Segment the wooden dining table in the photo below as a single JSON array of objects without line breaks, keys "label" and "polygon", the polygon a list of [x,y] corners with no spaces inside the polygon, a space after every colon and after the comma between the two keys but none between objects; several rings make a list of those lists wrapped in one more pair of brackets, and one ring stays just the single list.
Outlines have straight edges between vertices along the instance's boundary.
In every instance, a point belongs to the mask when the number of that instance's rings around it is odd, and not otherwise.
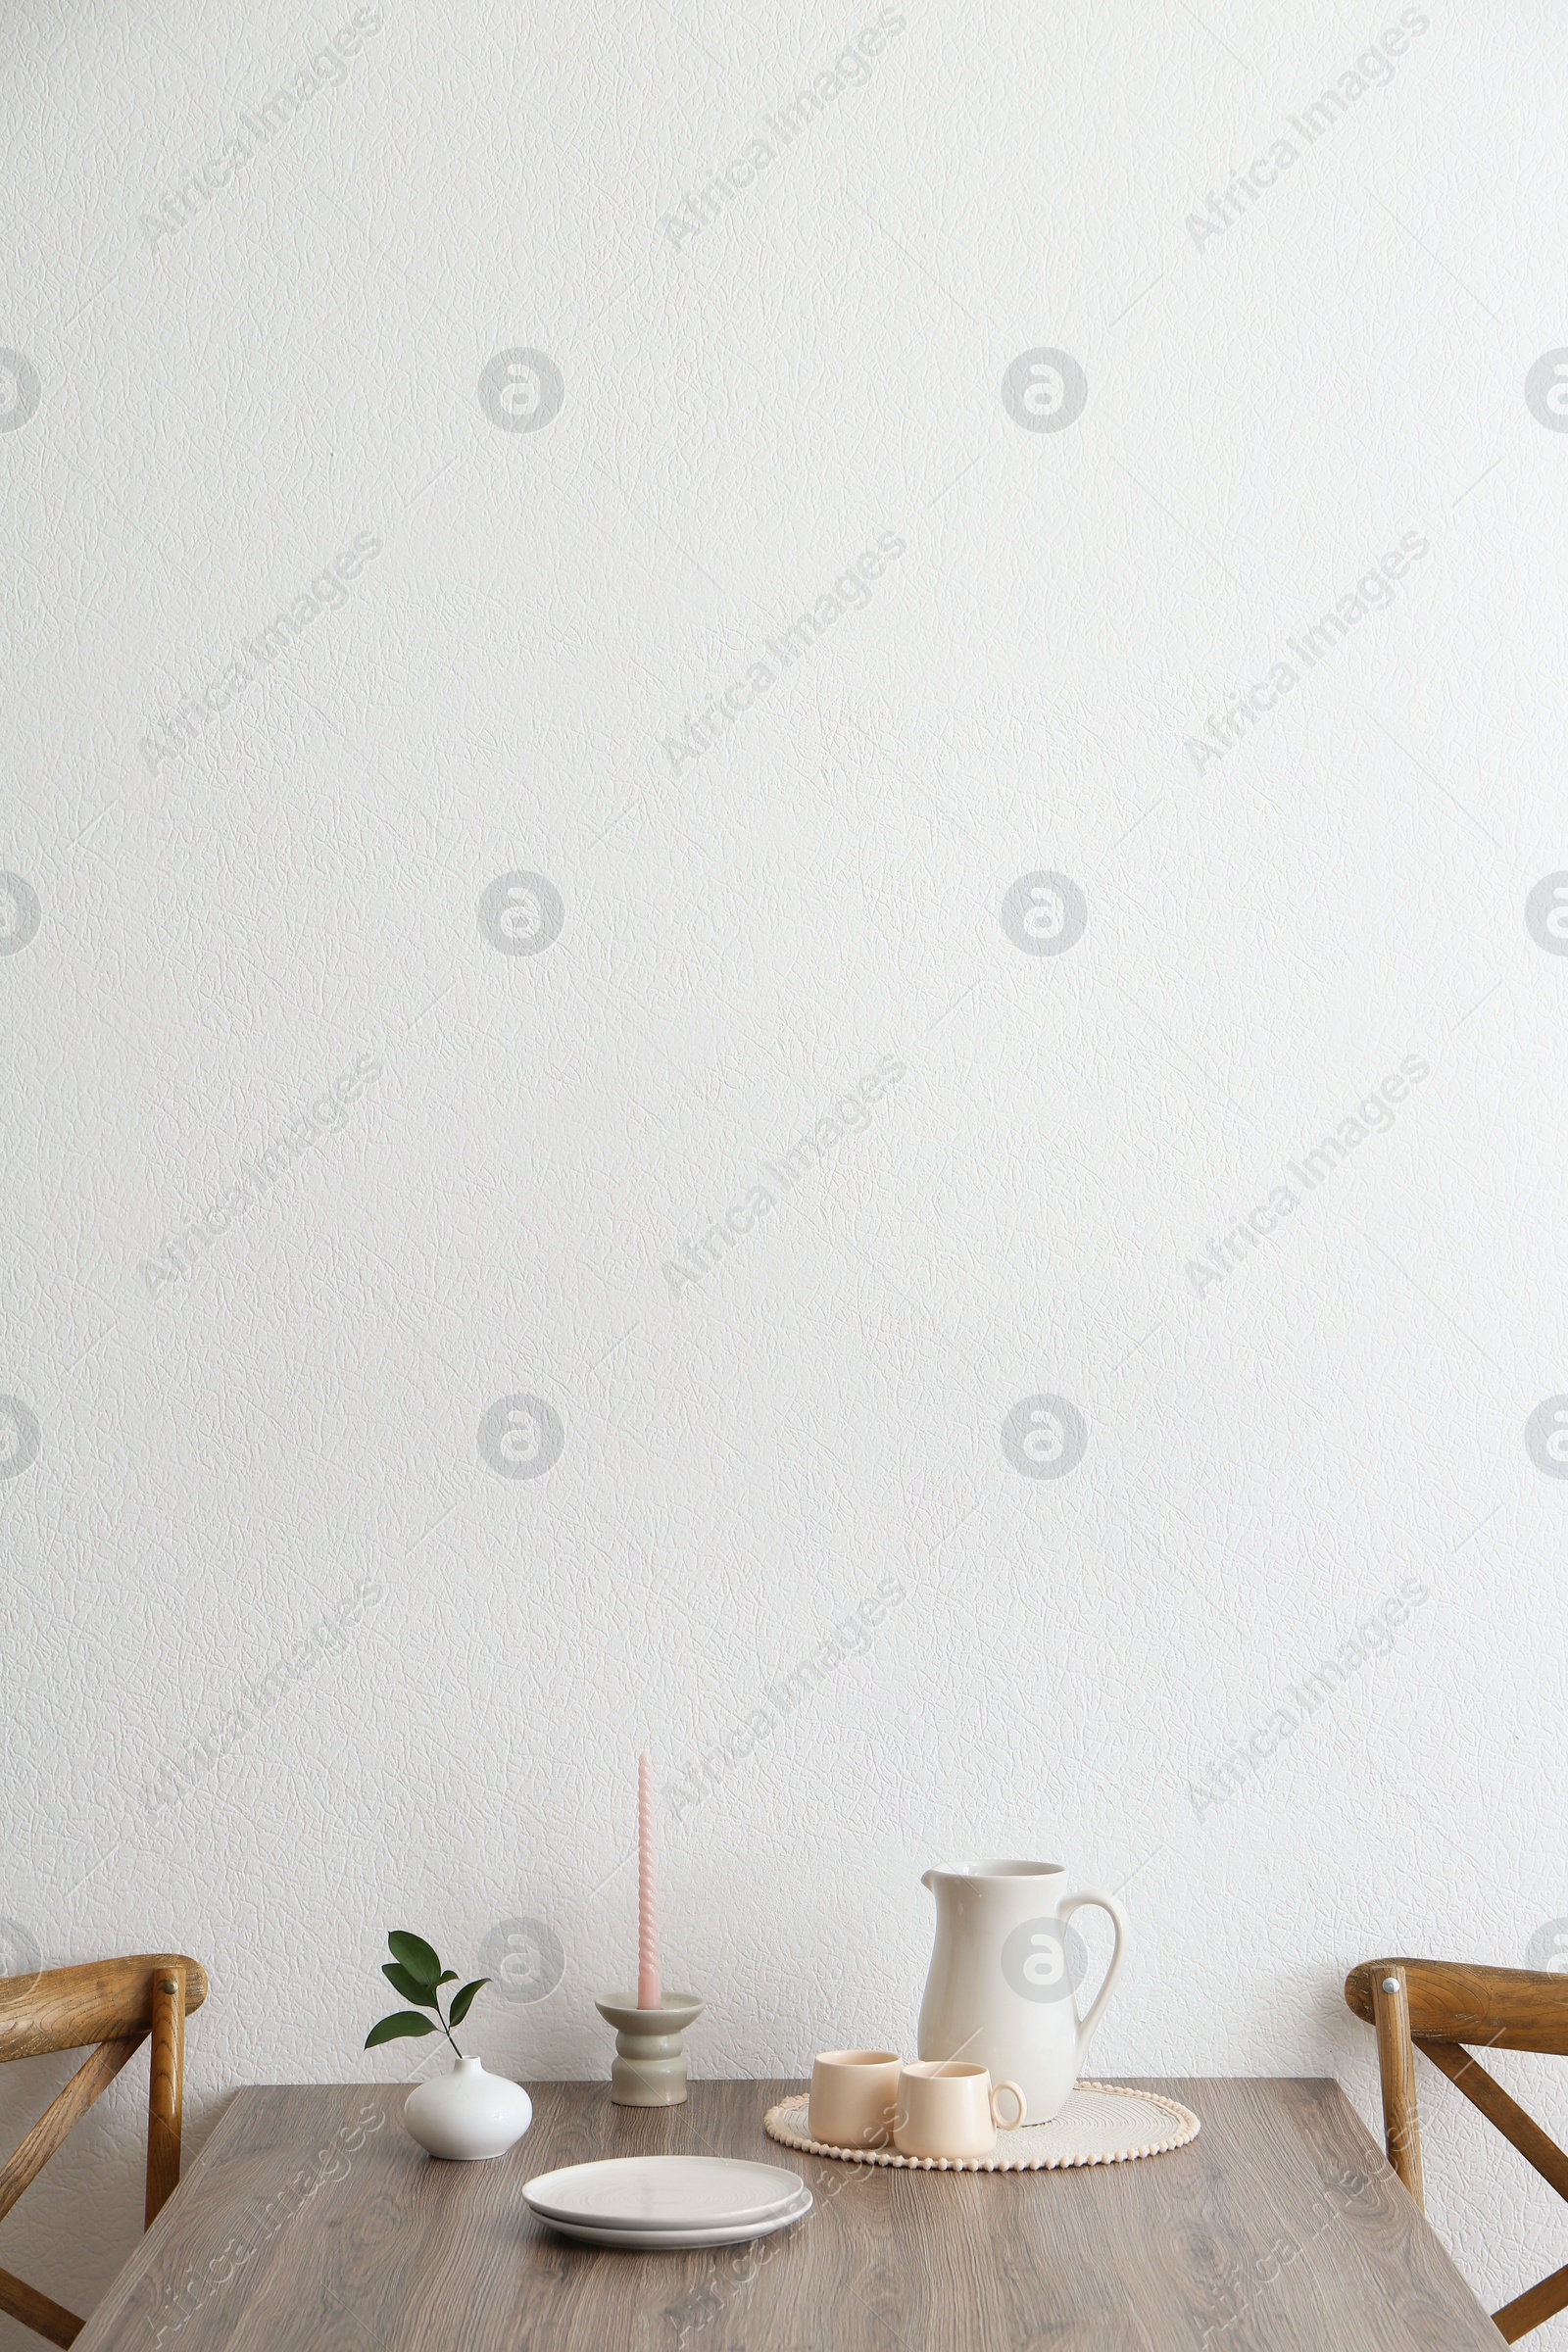
[{"label": "wooden dining table", "polygon": [[[1032,2174],[967,2174],[845,2164],[796,2153],[764,2136],[764,2111],[799,2084],[753,2081],[694,2082],[687,2105],[656,2111],[614,2107],[604,2082],[540,2082],[531,2131],[507,2157],[477,2165],[432,2161],[401,2129],[402,2088],[374,2085],[252,2087],[237,2091],[185,2177],[76,2340],[84,2352],[1494,2352],[1500,2336],[1335,2082],[1316,2079],[1178,2079],[1140,2083],[1192,2107],[1203,2128],[1188,2147],[1134,2162]],[[735,2155],[788,2166],[811,2186],[814,2208],[781,2234],[719,2250],[650,2254],[593,2249],[554,2234],[529,2212],[520,2189],[534,2174],[593,2158],[665,2151]]]}]

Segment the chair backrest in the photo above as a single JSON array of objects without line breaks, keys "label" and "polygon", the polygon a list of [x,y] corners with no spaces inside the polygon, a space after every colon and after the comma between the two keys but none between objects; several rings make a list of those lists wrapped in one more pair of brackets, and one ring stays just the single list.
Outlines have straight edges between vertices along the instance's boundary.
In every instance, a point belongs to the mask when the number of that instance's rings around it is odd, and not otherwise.
[{"label": "chair backrest", "polygon": [[[184,2018],[207,1999],[209,1982],[201,1965],[184,1954],[145,1954],[43,1972],[24,1978],[0,1979],[0,2062],[95,2044],[90,2054],[0,2169],[0,2221],[7,2214],[114,2077],[148,2036],[152,2038],[145,2220],[150,2223],[178,2180],[182,2117]],[[58,2345],[70,2345],[85,2324],[75,2314],[0,2269],[0,2308]]]},{"label": "chair backrest", "polygon": [[[1568,2157],[1468,2051],[1477,2046],[1568,2055],[1568,1980],[1550,1973],[1402,1957],[1369,1961],[1352,1970],[1345,1982],[1348,2006],[1377,2030],[1387,2151],[1390,2163],[1418,2205],[1425,2205],[1413,2052],[1420,2049],[1567,2201]],[[1513,2343],[1568,2305],[1568,2265],[1492,2315],[1504,2338]]]}]

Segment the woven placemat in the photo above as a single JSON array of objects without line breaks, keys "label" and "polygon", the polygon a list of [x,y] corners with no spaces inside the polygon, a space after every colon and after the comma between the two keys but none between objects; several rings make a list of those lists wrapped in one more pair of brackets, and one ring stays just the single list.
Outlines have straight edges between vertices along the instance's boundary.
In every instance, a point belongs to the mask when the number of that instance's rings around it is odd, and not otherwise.
[{"label": "woven placemat", "polygon": [[852,2150],[812,2140],[808,2128],[808,2094],[794,2094],[768,2110],[763,2123],[768,2135],[790,2148],[846,2162],[913,2169],[1013,2173],[1112,2164],[1169,2152],[1193,2142],[1201,2129],[1200,2119],[1184,2106],[1159,2094],[1081,2080],[1060,2114],[1051,2122],[999,2132],[996,2150],[982,2158],[926,2158],[907,2156],[894,2149]]}]

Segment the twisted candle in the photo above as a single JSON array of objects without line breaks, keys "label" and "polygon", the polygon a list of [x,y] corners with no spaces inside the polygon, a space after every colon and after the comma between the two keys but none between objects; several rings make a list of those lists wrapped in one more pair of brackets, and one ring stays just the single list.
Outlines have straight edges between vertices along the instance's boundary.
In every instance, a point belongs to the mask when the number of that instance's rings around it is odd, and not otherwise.
[{"label": "twisted candle", "polygon": [[658,2009],[662,2007],[655,1869],[652,1773],[647,1752],[640,1754],[638,1767],[639,1924],[638,2008]]}]

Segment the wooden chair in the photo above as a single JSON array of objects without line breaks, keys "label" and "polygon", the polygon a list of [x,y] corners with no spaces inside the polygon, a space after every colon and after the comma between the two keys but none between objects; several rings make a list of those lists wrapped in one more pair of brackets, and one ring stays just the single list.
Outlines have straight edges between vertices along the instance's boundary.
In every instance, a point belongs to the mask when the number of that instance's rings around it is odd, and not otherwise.
[{"label": "wooden chair", "polygon": [[[1558,2194],[1568,2200],[1568,2157],[1466,2049],[1476,2046],[1568,2055],[1568,1980],[1552,1973],[1396,1957],[1355,1967],[1346,1980],[1345,1996],[1352,2012],[1377,2028],[1387,2157],[1419,2208],[1424,2201],[1413,2050],[1418,2047],[1514,2146]],[[1505,2340],[1515,2342],[1568,2305],[1568,2265],[1492,2315]]]},{"label": "wooden chair", "polygon": [[[200,1964],[181,1954],[155,1954],[114,1959],[0,1981],[0,2062],[97,2044],[0,2170],[0,2220],[6,2216],[89,2107],[150,2034],[152,2042],[144,2226],[149,2226],[179,2179],[185,2015],[206,2001],[209,1982]],[[86,2323],[4,2270],[0,2270],[0,2308],[56,2345],[70,2346]]]}]

